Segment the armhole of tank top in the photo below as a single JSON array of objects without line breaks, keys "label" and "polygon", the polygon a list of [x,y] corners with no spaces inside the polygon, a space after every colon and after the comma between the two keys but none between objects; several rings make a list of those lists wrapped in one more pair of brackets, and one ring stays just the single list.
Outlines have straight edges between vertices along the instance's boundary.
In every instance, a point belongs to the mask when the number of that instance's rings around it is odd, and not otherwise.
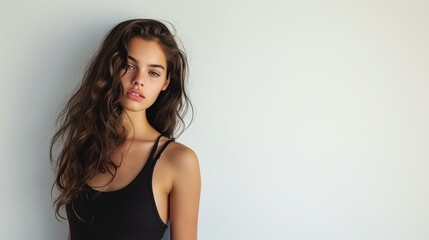
[{"label": "armhole of tank top", "polygon": [[153,156],[153,161],[152,165],[150,169],[149,180],[149,187],[151,202],[153,206],[153,208],[155,212],[156,217],[161,226],[164,228],[168,227],[168,220],[166,224],[161,218],[155,199],[154,193],[153,190],[153,175],[156,164],[163,152],[170,143],[174,141],[174,138],[170,138],[172,139],[167,140],[162,146],[156,153],[154,157]]}]

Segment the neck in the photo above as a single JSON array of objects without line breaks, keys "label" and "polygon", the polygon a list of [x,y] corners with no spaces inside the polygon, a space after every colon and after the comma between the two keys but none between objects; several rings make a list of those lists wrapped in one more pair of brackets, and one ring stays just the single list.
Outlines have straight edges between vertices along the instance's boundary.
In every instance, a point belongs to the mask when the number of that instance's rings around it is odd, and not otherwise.
[{"label": "neck", "polygon": [[123,123],[125,127],[127,134],[127,139],[141,140],[145,140],[153,138],[152,136],[157,132],[149,123],[146,116],[146,112],[144,111],[140,112],[136,112],[128,111],[124,110],[123,117]]}]

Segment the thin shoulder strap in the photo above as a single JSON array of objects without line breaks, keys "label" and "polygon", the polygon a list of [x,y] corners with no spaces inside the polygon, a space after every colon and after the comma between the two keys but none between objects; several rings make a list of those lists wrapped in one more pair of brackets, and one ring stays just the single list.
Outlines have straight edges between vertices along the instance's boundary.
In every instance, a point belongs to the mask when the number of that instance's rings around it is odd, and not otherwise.
[{"label": "thin shoulder strap", "polygon": [[160,149],[158,153],[155,157],[154,159],[155,161],[159,159],[162,153],[166,148],[169,144],[175,140],[174,138],[169,138],[171,139],[167,140]]},{"label": "thin shoulder strap", "polygon": [[160,140],[163,135],[161,133],[156,140],[153,146],[149,156],[149,159],[152,159],[157,150],[158,146]]}]

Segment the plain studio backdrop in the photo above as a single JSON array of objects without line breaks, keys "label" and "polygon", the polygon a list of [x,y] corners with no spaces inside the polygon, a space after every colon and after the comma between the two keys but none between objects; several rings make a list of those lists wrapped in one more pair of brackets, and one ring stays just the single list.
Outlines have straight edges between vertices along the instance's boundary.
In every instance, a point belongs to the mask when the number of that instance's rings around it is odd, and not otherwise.
[{"label": "plain studio backdrop", "polygon": [[196,111],[194,123],[178,140],[193,148],[199,156],[202,175],[202,190],[199,224],[199,239],[227,240],[232,239],[351,240],[425,240],[429,239],[429,7],[429,1],[332,1],[287,1],[283,0],[247,1],[172,1],[123,0],[119,1],[56,1],[52,0],[28,1],[2,1],[0,9],[1,135],[1,172],[0,233],[2,239],[32,239],[49,240],[66,239],[67,223],[55,221],[50,193],[53,175],[48,156],[49,142],[54,130],[54,121],[60,109],[79,83],[88,62],[108,30],[119,22],[130,18],[145,17],[166,20],[173,24],[188,53],[190,68],[189,90]]}]

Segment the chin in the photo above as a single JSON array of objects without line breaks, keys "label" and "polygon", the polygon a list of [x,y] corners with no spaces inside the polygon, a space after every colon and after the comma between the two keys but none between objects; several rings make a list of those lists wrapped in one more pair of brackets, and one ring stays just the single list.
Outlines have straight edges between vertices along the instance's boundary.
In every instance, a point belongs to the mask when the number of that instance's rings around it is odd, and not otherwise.
[{"label": "chin", "polygon": [[145,112],[147,108],[140,107],[130,106],[123,106],[123,108],[125,111],[132,112]]}]

